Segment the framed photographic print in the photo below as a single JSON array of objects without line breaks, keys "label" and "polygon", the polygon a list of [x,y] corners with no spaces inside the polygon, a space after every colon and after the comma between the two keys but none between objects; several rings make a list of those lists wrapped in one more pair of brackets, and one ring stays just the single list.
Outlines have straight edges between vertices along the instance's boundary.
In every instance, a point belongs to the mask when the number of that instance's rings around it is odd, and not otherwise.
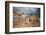
[{"label": "framed photographic print", "polygon": [[23,33],[36,32],[44,32],[45,30],[45,4],[44,3],[40,3],[30,2],[25,2],[13,1],[5,1],[5,33],[8,34]]}]

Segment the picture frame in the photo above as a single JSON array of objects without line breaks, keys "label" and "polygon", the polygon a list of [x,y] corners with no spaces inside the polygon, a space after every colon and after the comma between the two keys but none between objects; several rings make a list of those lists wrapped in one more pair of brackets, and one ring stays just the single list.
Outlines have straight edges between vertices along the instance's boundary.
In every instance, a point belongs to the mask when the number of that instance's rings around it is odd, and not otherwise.
[{"label": "picture frame", "polygon": [[[6,34],[16,34],[16,33],[32,33],[32,32],[44,32],[45,31],[45,3],[36,3],[36,2],[5,1],[5,32]],[[35,20],[37,16],[38,18],[37,20]],[[37,20],[39,20],[37,24]],[[25,18],[25,15],[26,15],[26,18]],[[31,23],[34,23],[34,24],[31,24]],[[31,21],[29,22],[29,20]],[[22,19],[21,19],[22,16]],[[18,14],[16,15],[16,14]],[[22,15],[22,14],[24,14]],[[21,22],[21,21],[23,21]],[[24,23],[24,22],[26,22]],[[28,23],[30,23],[28,24]],[[21,15],[21,16],[20,15]],[[28,16],[27,15],[28,15]],[[18,16],[19,16],[19,17]],[[24,17],[23,16],[24,16]],[[16,18],[17,17],[17,18]],[[23,18],[24,18],[24,19]],[[30,18],[30,19],[29,19]],[[23,19],[23,20],[22,19]],[[14,21],[15,20],[15,21]],[[35,21],[35,22],[34,22]],[[36,22],[36,23],[35,22]],[[22,25],[23,24],[23,25]]]}]

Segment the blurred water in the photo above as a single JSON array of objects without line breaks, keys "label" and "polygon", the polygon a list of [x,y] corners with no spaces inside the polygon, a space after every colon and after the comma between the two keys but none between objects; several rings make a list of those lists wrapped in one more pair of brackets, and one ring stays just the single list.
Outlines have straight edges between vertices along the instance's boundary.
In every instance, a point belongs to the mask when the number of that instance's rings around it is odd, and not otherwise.
[{"label": "blurred water", "polygon": [[28,7],[13,7],[13,13],[18,12],[25,13],[23,14],[30,15],[38,15],[39,17],[40,12],[40,8],[36,8]]}]

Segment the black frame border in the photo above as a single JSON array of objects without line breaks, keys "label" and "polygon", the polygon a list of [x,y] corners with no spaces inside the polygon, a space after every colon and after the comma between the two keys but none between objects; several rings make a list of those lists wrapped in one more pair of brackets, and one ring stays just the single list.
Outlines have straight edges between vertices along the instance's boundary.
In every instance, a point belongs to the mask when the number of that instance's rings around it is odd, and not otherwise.
[{"label": "black frame border", "polygon": [[[45,32],[45,3],[41,3],[33,2],[26,2],[14,1],[5,1],[5,34],[11,34],[22,33],[28,33],[39,32]],[[44,22],[43,26],[43,30],[35,31],[28,31],[16,32],[9,32],[9,3],[17,3],[28,4],[34,4],[43,5],[43,24]]]}]

